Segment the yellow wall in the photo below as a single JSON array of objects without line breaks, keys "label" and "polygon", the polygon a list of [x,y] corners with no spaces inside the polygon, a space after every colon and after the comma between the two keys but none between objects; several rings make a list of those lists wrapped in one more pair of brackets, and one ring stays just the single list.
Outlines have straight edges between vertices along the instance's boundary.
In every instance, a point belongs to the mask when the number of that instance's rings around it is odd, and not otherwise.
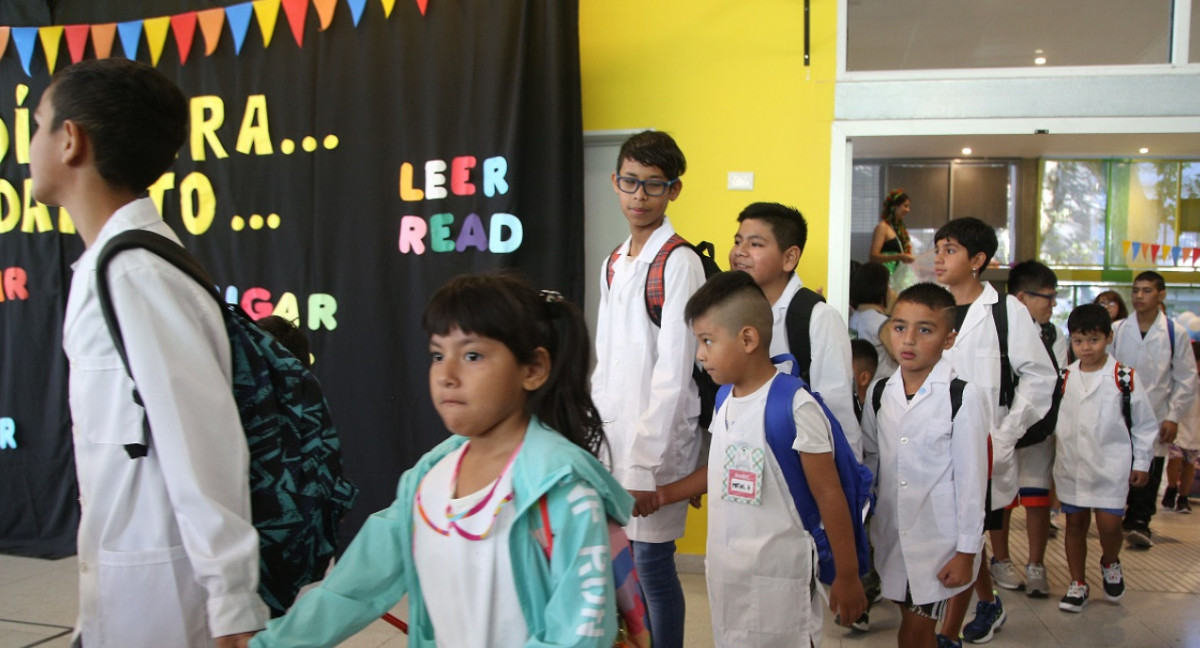
[{"label": "yellow wall", "polygon": [[[798,272],[806,286],[817,288],[826,284],[830,163],[830,133],[834,112],[834,81],[836,69],[836,1],[812,1],[810,36],[811,68],[804,67],[803,2],[791,0],[580,0],[580,37],[584,130],[655,129],[667,131],[677,140],[688,161],[683,193],[667,212],[682,235],[692,241],[707,240],[716,243],[718,260],[724,268],[738,212],[752,201],[771,201],[794,205],[804,213],[809,224],[809,241]],[[705,516],[690,514],[688,533],[678,546],[682,553],[703,553]],[[730,171],[754,171],[754,191],[727,191],[726,174]],[[614,201],[613,218],[621,218]]]}]

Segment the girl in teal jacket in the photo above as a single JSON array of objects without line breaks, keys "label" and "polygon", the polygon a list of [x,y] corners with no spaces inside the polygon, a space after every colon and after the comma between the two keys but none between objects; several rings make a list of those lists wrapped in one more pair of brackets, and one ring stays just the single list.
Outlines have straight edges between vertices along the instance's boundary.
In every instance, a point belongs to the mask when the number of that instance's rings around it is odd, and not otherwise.
[{"label": "girl in teal jacket", "polygon": [[536,291],[514,275],[469,275],[452,279],[433,296],[422,321],[430,339],[430,388],[436,410],[453,436],[437,446],[401,477],[394,504],[370,517],[329,576],[250,642],[253,647],[333,646],[359,631],[408,595],[409,647],[459,646],[524,647],[571,646],[609,648],[617,635],[617,614],[609,552],[608,517],[624,525],[633,501],[596,459],[605,443],[601,422],[588,393],[586,377],[589,349],[586,327],[578,310],[555,293]]}]

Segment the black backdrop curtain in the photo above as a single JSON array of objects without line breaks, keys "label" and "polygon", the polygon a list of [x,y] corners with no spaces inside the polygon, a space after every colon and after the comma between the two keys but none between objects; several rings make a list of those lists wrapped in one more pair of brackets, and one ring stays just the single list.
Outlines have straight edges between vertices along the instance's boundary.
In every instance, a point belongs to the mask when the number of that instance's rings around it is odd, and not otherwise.
[{"label": "black backdrop curtain", "polygon": [[[47,53],[54,55],[58,69],[70,63],[83,33],[83,57],[94,57],[117,22],[110,55],[121,56],[136,35],[137,59],[152,62],[192,96],[192,134],[171,171],[152,190],[167,220],[208,266],[226,297],[256,314],[295,317],[312,342],[316,365],[342,437],[347,472],[363,491],[343,530],[348,538],[370,513],[389,504],[399,474],[447,434],[429,403],[427,342],[420,329],[420,312],[436,287],[456,274],[502,267],[519,269],[537,284],[582,299],[582,154],[576,2],[557,0],[427,0],[355,0],[242,3],[175,0],[59,1],[4,0],[0,25],[12,28],[0,64],[0,308],[0,552],[49,556],[73,553],[77,511],[61,325],[72,264],[83,246],[58,208],[42,208],[28,197],[24,126],[49,80]],[[220,9],[221,31],[209,56],[203,26],[215,17]],[[201,12],[182,64],[179,44],[195,11]],[[88,30],[27,30],[52,25],[93,25]]]}]

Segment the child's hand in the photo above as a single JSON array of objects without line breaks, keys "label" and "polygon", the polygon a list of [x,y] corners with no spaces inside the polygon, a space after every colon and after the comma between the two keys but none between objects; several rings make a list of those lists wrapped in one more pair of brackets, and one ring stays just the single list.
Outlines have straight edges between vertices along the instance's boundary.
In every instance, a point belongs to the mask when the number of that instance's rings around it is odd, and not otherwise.
[{"label": "child's hand", "polygon": [[900,261],[906,264],[912,263],[914,260],[914,256],[909,253],[902,253],[898,255]]},{"label": "child's hand", "polygon": [[859,619],[867,607],[867,600],[861,583],[856,574],[850,573],[843,574],[839,573],[835,578],[830,590],[830,609],[837,619],[839,624],[847,627]]},{"label": "child's hand", "polygon": [[214,640],[216,648],[244,648],[248,647],[250,639],[258,632],[243,633],[218,637]]},{"label": "child's hand", "polygon": [[630,490],[630,495],[634,497],[635,501],[633,515],[639,517],[649,516],[657,511],[659,507],[658,495],[657,491],[642,491]]},{"label": "child's hand", "polygon": [[1158,437],[1159,441],[1166,443],[1173,443],[1177,437],[1178,425],[1175,421],[1163,421],[1160,427],[1160,431]]},{"label": "child's hand", "polygon": [[702,495],[698,495],[693,497],[689,500],[689,505],[696,509],[702,508]]},{"label": "child's hand", "polygon": [[1131,471],[1129,479],[1130,485],[1134,487],[1145,487],[1148,483],[1148,472],[1144,471],[1136,471]]},{"label": "child's hand", "polygon": [[974,554],[958,552],[942,569],[938,575],[938,580],[944,587],[955,588],[971,583],[975,573],[973,569]]}]

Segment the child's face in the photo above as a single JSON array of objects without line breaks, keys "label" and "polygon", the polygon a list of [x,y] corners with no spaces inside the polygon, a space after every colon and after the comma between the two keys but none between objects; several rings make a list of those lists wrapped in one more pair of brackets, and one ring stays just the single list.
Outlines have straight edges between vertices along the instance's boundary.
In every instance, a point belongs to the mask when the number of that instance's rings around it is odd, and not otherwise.
[{"label": "child's face", "polygon": [[948,237],[937,241],[935,245],[935,272],[938,283],[947,286],[957,286],[976,279],[977,273],[982,267],[984,254],[981,252],[971,256],[966,247],[958,243],[956,239]]},{"label": "child's face", "polygon": [[1084,368],[1093,369],[1100,367],[1107,359],[1106,347],[1112,342],[1112,333],[1103,334],[1099,331],[1071,332],[1070,339],[1072,350]]},{"label": "child's face", "polygon": [[1048,323],[1052,317],[1053,309],[1057,302],[1056,286],[1047,286],[1032,292],[1022,292],[1018,294],[1018,298],[1026,307],[1035,321],[1040,324]]},{"label": "child's face", "polygon": [[1140,314],[1151,313],[1156,313],[1163,302],[1165,298],[1165,291],[1158,290],[1156,283],[1152,281],[1135,281],[1132,290],[1132,303],[1135,311]]},{"label": "child's face", "polygon": [[704,314],[694,320],[692,324],[693,333],[698,342],[696,358],[717,384],[728,384],[737,382],[743,375],[747,357],[741,337],[718,322],[716,318],[708,314]]},{"label": "child's face", "polygon": [[783,279],[787,280],[796,267],[800,256],[799,248],[795,246],[782,250],[770,224],[763,220],[747,218],[740,223],[729,256],[731,270],[741,270],[751,275],[760,287]]},{"label": "child's face", "polygon": [[[668,203],[676,199],[681,191],[682,183],[678,179],[664,188],[664,184],[670,182],[658,166],[647,166],[631,159],[622,159],[619,171],[612,176],[613,189],[619,199],[622,211],[630,225],[631,229],[655,229],[662,223]],[[626,183],[641,180],[649,184],[637,185],[632,193],[621,190],[619,178],[627,178]],[[661,190],[664,192],[657,196],[648,195]]]},{"label": "child's face", "polygon": [[56,131],[50,131],[55,115],[52,99],[55,86],[51,85],[44,91],[34,114],[34,119],[37,127],[30,142],[30,172],[33,183],[33,192],[35,199],[44,204],[57,205],[55,180],[60,166],[62,141],[65,135],[65,130],[62,126]]},{"label": "child's face", "polygon": [[951,348],[956,334],[946,313],[936,311],[928,306],[902,300],[895,305],[891,319],[886,326],[887,335],[889,339],[889,347],[901,368],[907,372],[921,372],[932,368],[942,356],[944,350]]},{"label": "child's face", "polygon": [[447,428],[453,433],[471,438],[488,436],[498,429],[508,429],[523,422],[527,392],[537,389],[545,380],[545,368],[538,363],[527,365],[520,364],[506,345],[496,340],[454,328],[445,335],[431,335],[429,344],[430,356],[429,385],[434,406]]}]

